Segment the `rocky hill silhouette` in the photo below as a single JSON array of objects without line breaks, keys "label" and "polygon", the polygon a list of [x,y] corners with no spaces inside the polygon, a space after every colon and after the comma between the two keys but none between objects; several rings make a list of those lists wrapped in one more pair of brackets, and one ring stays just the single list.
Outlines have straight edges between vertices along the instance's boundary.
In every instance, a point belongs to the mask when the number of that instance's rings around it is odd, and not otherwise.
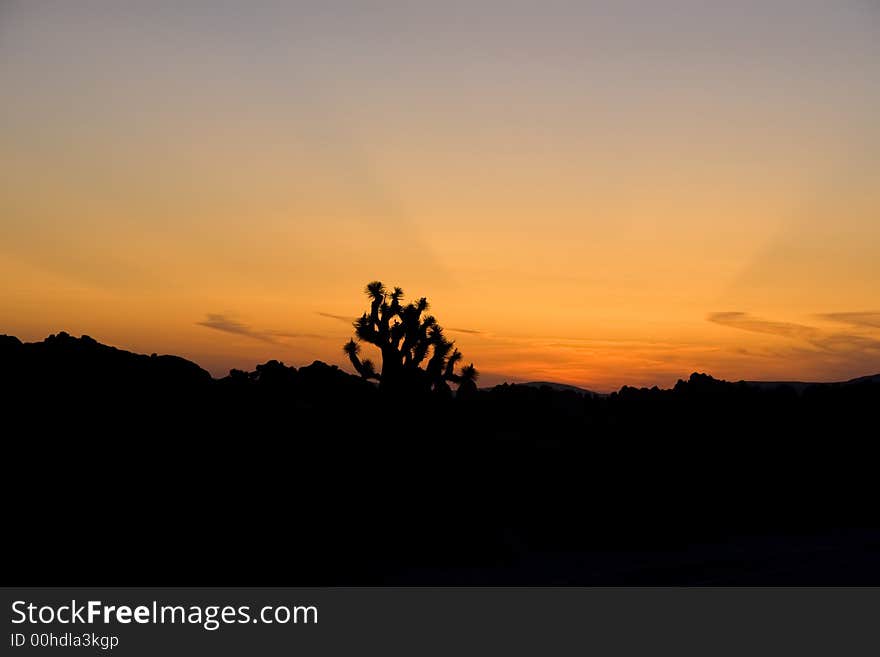
[{"label": "rocky hill silhouette", "polygon": [[455,396],[442,384],[403,393],[320,362],[297,369],[274,360],[217,380],[194,363],[172,356],[140,355],[61,333],[34,344],[0,337],[0,390],[7,447],[9,526],[16,528],[7,563],[28,582],[73,583],[279,584],[490,583],[507,584],[880,583],[880,537],[874,481],[880,384],[874,376],[839,384],[771,385],[725,382],[697,372],[669,389],[627,387],[604,397],[561,387],[506,384]]},{"label": "rocky hill silhouette", "polygon": [[572,391],[582,395],[593,396],[600,394],[590,390],[573,385],[554,382],[542,381],[534,381],[518,384],[537,388],[546,387],[560,391]]},{"label": "rocky hill silhouette", "polygon": [[104,388],[121,386],[156,387],[187,387],[208,383],[212,379],[209,373],[194,363],[177,356],[163,355],[142,355],[101,344],[86,334],[77,339],[65,332],[48,336],[43,342],[23,343],[14,336],[0,335],[0,361],[5,375],[14,381],[16,387],[55,387],[59,386]]}]

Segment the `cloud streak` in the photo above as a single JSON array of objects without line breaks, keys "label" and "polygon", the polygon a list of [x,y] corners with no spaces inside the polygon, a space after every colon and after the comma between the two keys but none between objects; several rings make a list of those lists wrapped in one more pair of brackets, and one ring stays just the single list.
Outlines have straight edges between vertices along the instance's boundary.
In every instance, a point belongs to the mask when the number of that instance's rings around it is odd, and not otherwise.
[{"label": "cloud streak", "polygon": [[352,324],[356,318],[347,316],[334,314],[325,312],[319,312],[321,311],[315,313],[320,316],[333,319],[344,322],[348,324]]},{"label": "cloud streak", "polygon": [[286,331],[256,329],[224,314],[214,313],[209,313],[204,320],[196,323],[197,325],[232,334],[239,335],[271,344],[279,344],[285,339],[310,338],[320,338],[325,337],[315,334],[286,332]]},{"label": "cloud streak", "polygon": [[203,321],[197,322],[197,325],[228,333],[247,337],[269,343],[277,343],[277,338],[265,332],[256,330],[249,326],[222,314],[209,313]]},{"label": "cloud streak", "polygon": [[880,328],[880,312],[837,312],[835,313],[826,313],[817,315],[817,317],[823,319],[835,322],[842,323],[857,327],[876,328]]},{"label": "cloud streak", "polygon": [[800,324],[762,319],[743,312],[713,312],[708,315],[708,321],[718,324],[751,332],[764,333],[809,341],[817,337],[818,331],[813,327]]},{"label": "cloud streak", "polygon": [[[880,340],[871,336],[853,332],[831,332],[809,325],[765,319],[743,312],[714,312],[707,316],[708,321],[721,325],[752,332],[770,334],[806,342],[819,349],[832,352],[871,352],[880,351]],[[847,316],[846,322],[860,327],[874,328],[872,313],[833,313],[821,316],[829,319],[833,316]]]}]

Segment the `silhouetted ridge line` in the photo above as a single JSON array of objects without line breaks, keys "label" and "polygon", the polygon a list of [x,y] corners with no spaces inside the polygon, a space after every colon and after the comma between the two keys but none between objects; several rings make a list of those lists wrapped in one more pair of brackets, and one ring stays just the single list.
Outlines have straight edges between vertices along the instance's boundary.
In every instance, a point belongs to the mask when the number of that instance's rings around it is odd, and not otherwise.
[{"label": "silhouetted ridge line", "polygon": [[[9,488],[18,493],[5,521],[17,529],[7,557],[28,584],[95,583],[216,585],[447,584],[691,584],[726,578],[727,583],[880,584],[880,538],[876,510],[876,429],[880,384],[871,379],[851,384],[761,387],[695,373],[670,389],[628,387],[602,397],[550,386],[504,384],[457,397],[422,388],[404,396],[319,361],[297,369],[276,360],[215,380],[195,364],[172,356],[143,356],[62,333],[31,345],[10,336],[0,336],[0,397],[7,436]],[[44,496],[72,503],[43,504]]]},{"label": "silhouetted ridge line", "polygon": [[82,387],[99,386],[106,387],[132,385],[147,386],[184,386],[205,385],[212,381],[210,374],[196,364],[178,356],[153,354],[148,356],[101,344],[86,334],[77,339],[64,331],[50,336],[41,342],[25,343],[11,336],[0,336],[0,357],[5,375],[12,377],[16,386],[61,386]]},{"label": "silhouetted ridge line", "polygon": [[539,388],[546,387],[560,391],[569,391],[584,395],[591,396],[599,395],[600,394],[587,389],[572,385],[553,382],[540,381],[515,384]]},{"label": "silhouetted ridge line", "polygon": [[[234,369],[225,377],[215,379],[196,363],[175,355],[139,354],[103,344],[87,335],[76,338],[63,331],[51,335],[41,342],[25,343],[15,336],[0,334],[0,362],[4,371],[17,384],[67,381],[81,385],[99,384],[118,385],[128,383],[175,385],[202,385],[214,382],[230,385],[261,384],[273,386],[293,385],[304,380],[328,391],[335,385],[365,390],[374,386],[364,385],[371,377],[350,375],[336,366],[317,361],[298,369],[275,360],[256,365],[252,372]],[[671,391],[716,386],[730,390],[753,388],[768,391],[788,390],[801,394],[808,389],[880,383],[880,374],[869,375],[838,382],[764,381],[727,381],[694,371],[686,381],[680,379],[672,389],[640,388],[624,385],[616,394],[627,396],[638,393]],[[546,388],[559,392],[570,392],[592,397],[608,396],[572,385],[546,381],[496,385]]]}]

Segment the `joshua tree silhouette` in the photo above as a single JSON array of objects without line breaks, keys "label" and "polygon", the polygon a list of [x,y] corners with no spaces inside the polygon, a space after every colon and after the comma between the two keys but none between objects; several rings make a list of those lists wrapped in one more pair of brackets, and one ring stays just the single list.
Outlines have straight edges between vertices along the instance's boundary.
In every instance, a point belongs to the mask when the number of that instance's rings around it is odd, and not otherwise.
[{"label": "joshua tree silhouette", "polygon": [[[370,301],[370,310],[353,323],[357,340],[351,340],[343,347],[356,371],[364,378],[378,380],[382,389],[403,392],[428,391],[450,393],[449,383],[465,384],[466,389],[474,388],[478,373],[472,364],[462,367],[458,375],[454,370],[462,355],[444,335],[443,330],[432,315],[423,315],[430,305],[424,297],[403,306],[403,289],[396,287],[389,293],[381,282],[373,281],[366,286],[365,292]],[[359,340],[376,346],[380,351],[382,359],[381,374],[370,359],[361,360]]]}]

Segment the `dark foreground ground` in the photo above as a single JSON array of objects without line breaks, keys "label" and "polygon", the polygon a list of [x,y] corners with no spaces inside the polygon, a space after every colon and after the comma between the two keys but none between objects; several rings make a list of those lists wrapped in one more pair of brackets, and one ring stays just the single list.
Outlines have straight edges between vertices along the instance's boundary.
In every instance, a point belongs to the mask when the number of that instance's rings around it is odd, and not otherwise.
[{"label": "dark foreground ground", "polygon": [[536,584],[880,584],[880,521],[878,517],[876,440],[880,385],[870,381],[799,388],[726,383],[698,374],[668,390],[630,390],[599,398],[545,388],[502,386],[464,398],[389,398],[360,379],[321,363],[295,370],[273,362],[217,382],[194,364],[172,357],[137,356],[63,334],[34,345],[0,337],[0,406],[4,444],[5,584],[141,585]]}]

